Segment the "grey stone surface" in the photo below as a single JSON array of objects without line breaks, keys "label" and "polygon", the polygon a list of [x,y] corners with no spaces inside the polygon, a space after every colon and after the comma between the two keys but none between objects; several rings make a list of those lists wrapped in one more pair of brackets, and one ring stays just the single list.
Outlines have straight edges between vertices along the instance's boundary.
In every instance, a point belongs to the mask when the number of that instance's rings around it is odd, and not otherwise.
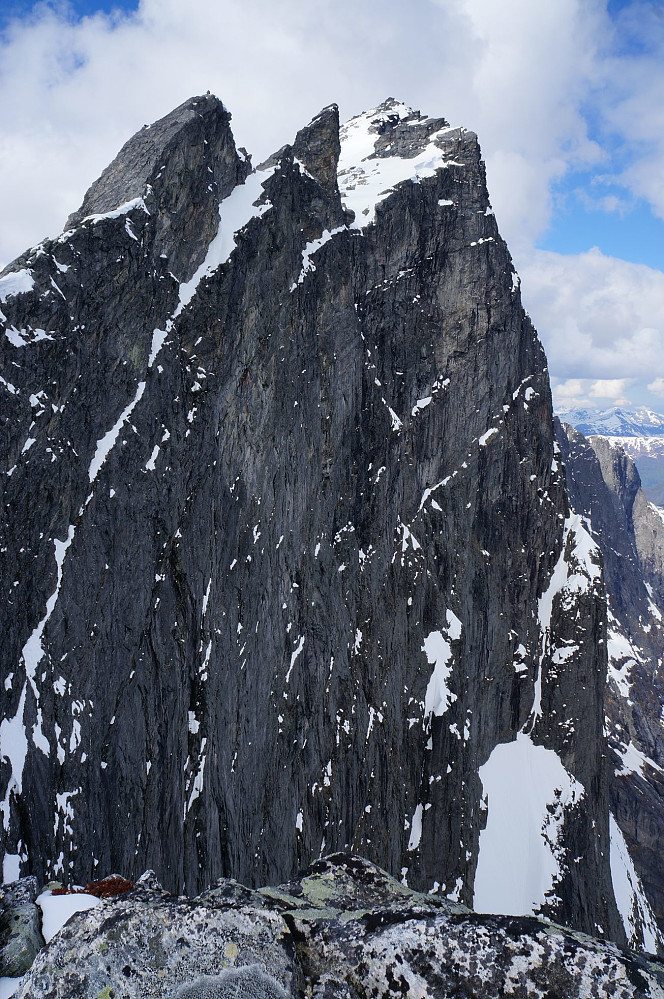
[{"label": "grey stone surface", "polygon": [[[584,806],[566,814],[561,840],[562,878],[544,908],[549,917],[625,942],[608,871],[608,781],[604,758],[605,608],[601,585],[581,564],[584,591],[557,596],[546,636],[537,624],[538,602],[563,551],[577,565],[562,532],[568,511],[564,473],[556,459],[546,358],[521,301],[510,258],[490,209],[479,145],[473,133],[453,129],[440,136],[448,163],[431,177],[399,184],[378,205],[374,225],[352,229],[332,180],[338,147],[335,108],[327,108],[282,151],[265,186],[263,212],[240,231],[229,259],[201,281],[190,303],[178,314],[179,278],[194,271],[216,227],[217,199],[244,177],[221,103],[198,98],[153,131],[160,155],[148,151],[150,129],[129,142],[61,238],[30,251],[9,268],[31,270],[35,288],[2,301],[0,416],[1,501],[0,550],[3,716],[26,740],[25,762],[6,753],[0,764],[0,793],[7,817],[2,846],[41,878],[66,875],[83,882],[115,869],[130,877],[151,866],[169,889],[195,894],[223,875],[250,885],[284,882],[323,853],[358,851],[423,892],[434,890],[471,904],[483,813],[479,766],[528,724],[533,740],[554,750],[586,791]],[[452,612],[462,627],[451,644],[450,705],[443,715],[424,711],[432,668],[424,649],[426,637],[445,628]],[[381,113],[375,131],[378,157],[393,147],[411,159],[445,123],[414,114],[410,128]],[[136,208],[126,216],[79,223],[80,216],[139,193],[146,181],[162,207],[185,199],[180,212]],[[340,228],[321,248],[300,282],[307,243]],[[567,668],[556,652],[574,639],[580,654]],[[423,817],[421,839],[411,847],[412,822],[419,807]],[[167,334],[156,359],[152,357],[155,329]]]},{"label": "grey stone surface", "polygon": [[250,164],[245,156],[237,154],[229,124],[231,117],[218,99],[210,95],[190,99],[151,126],[146,126],[128,141],[115,159],[89,189],[80,208],[67,219],[66,228],[73,229],[87,217],[111,212],[136,198],[142,198],[146,209],[155,219],[152,253],[168,257],[170,270],[178,280],[187,281],[202,261],[209,242],[216,233],[219,224],[218,205],[249,172]]},{"label": "grey stone surface", "polygon": [[0,890],[0,976],[18,977],[24,974],[31,966],[36,955],[45,944],[41,929],[41,912],[35,903],[38,893],[37,880],[33,877],[27,877],[3,886]]},{"label": "grey stone surface", "polygon": [[[273,911],[246,902],[238,908],[173,898],[148,888],[103,904],[69,922],[42,953],[17,994],[17,999],[131,999],[148,996],[187,999],[313,997],[345,999],[386,996],[493,998],[506,995],[544,999],[660,999],[664,994],[664,968],[660,962],[624,952],[612,945],[537,919],[477,915],[433,898],[426,902],[375,867],[355,857],[332,857],[320,863],[296,882],[261,892]],[[275,900],[288,896],[309,902],[282,909]]]}]

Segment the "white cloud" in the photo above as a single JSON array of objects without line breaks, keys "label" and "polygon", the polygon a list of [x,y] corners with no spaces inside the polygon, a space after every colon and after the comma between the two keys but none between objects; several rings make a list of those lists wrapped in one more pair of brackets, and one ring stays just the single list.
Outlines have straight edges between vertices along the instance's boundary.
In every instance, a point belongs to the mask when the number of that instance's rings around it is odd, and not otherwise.
[{"label": "white cloud", "polygon": [[521,269],[523,299],[547,351],[550,369],[559,379],[587,379],[607,389],[606,396],[610,398],[614,390],[622,397],[628,384],[638,384],[643,391],[655,371],[661,368],[664,351],[664,272],[605,256],[595,248],[586,253],[568,256],[536,250]]},{"label": "white cloud", "polygon": [[615,177],[634,195],[645,198],[659,217],[664,219],[664,21],[661,4],[640,0],[635,0],[617,14],[614,30],[618,53],[605,59],[602,66],[604,96],[600,106],[605,125],[622,144],[622,156],[627,162]]},{"label": "white cloud", "polygon": [[634,379],[620,378],[618,379],[599,379],[593,382],[590,388],[589,393],[592,398],[604,400],[607,399],[619,404],[623,404],[626,399],[625,393],[628,386],[633,383]]},{"label": "white cloud", "polygon": [[647,385],[648,390],[657,396],[664,398],[664,377],[659,376]]},{"label": "white cloud", "polygon": [[[143,0],[132,16],[71,18],[63,7],[40,6],[29,20],[17,21],[0,38],[0,259],[8,260],[47,234],[55,236],[90,184],[131,134],[194,94],[212,90],[232,111],[235,137],[259,161],[294,135],[323,106],[336,100],[345,118],[392,96],[477,131],[486,160],[489,188],[499,224],[521,273],[524,297],[548,351],[551,371],[560,379],[635,379],[639,392],[664,354],[664,275],[589,251],[573,258],[532,250],[551,219],[553,185],[575,167],[602,169],[597,181],[618,179],[635,196],[644,196],[664,218],[664,20],[651,14],[654,6],[635,0],[620,13],[618,26],[608,17],[606,0],[431,0],[279,0]],[[626,204],[612,192],[595,200],[599,209],[621,212]],[[617,167],[609,152],[617,146],[623,159]]]},{"label": "white cloud", "polygon": [[589,139],[582,104],[597,74],[598,51],[608,38],[610,25],[602,4],[592,0],[519,0],[465,0],[458,4],[465,12],[479,46],[479,55],[468,69],[460,109],[464,123],[478,131],[486,159],[489,187],[502,233],[517,256],[545,231],[551,212],[551,185],[571,167],[596,163],[604,157],[600,147]]},{"label": "white cloud", "polygon": [[142,0],[136,15],[112,19],[99,14],[76,23],[44,6],[29,22],[15,22],[0,50],[0,259],[6,260],[47,233],[58,233],[68,213],[80,204],[85,190],[131,134],[193,95],[212,90],[232,112],[235,137],[259,160],[287,141],[325,105],[336,100],[347,117],[394,95],[435,114],[453,114],[446,96],[458,89],[475,46],[456,7],[445,10],[426,0],[414,0],[407,8],[397,0],[319,0],[315,5],[301,0],[165,0]]},{"label": "white cloud", "polygon": [[634,379],[600,379],[596,380],[577,378],[562,380],[553,376],[552,381],[553,400],[556,410],[561,411],[567,409],[589,408],[613,406],[629,407],[631,402],[625,391],[634,383]]},{"label": "white cloud", "polygon": [[609,23],[600,0],[508,0],[498,5],[492,0],[334,0],[282,0],[278,5],[262,0],[142,0],[135,16],[110,18],[100,15],[77,22],[45,6],[28,22],[16,22],[0,51],[0,218],[0,259],[55,231],[128,136],[190,96],[211,89],[232,110],[237,138],[261,159],[287,140],[324,105],[337,100],[345,118],[390,96],[478,131],[486,161],[491,195],[501,228],[514,252],[528,247],[547,225],[551,210],[551,184],[571,166],[596,162],[603,153],[588,137],[582,104],[597,73],[598,49],[608,39]]}]

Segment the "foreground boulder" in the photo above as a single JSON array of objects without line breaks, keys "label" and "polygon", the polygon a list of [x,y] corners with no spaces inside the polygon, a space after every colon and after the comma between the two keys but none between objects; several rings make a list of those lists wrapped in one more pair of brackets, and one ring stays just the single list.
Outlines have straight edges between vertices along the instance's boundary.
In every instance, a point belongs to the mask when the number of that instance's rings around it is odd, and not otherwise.
[{"label": "foreground boulder", "polygon": [[549,999],[584,997],[664,997],[664,965],[538,919],[477,915],[463,906],[411,891],[373,865],[353,856],[335,855],[315,863],[303,877],[282,887],[249,890],[227,879],[192,901],[167,894],[150,874],[144,875],[132,892],[71,919],[38,958],[17,995],[18,999],[173,997],[184,999],[220,999],[227,996],[279,999],[284,996],[359,999],[369,996],[448,997],[545,996]]},{"label": "foreground boulder", "polygon": [[0,977],[17,977],[22,975],[31,967],[36,955],[45,943],[41,929],[41,914],[36,902],[38,891],[37,878],[27,877],[3,886],[0,890]]}]

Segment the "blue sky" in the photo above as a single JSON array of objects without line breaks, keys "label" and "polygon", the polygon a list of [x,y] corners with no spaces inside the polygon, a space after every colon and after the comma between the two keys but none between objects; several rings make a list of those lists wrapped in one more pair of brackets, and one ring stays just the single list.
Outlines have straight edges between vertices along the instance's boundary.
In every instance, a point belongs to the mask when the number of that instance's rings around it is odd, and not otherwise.
[{"label": "blue sky", "polygon": [[475,130],[480,138],[493,208],[522,280],[522,297],[546,348],[556,403],[561,406],[664,404],[664,0],[377,0],[178,0],[31,2],[0,1],[0,266],[46,235],[57,235],[88,187],[132,133],[196,93],[215,92],[232,111],[235,137],[259,161],[289,140],[322,107],[336,100],[345,119],[393,95],[414,107]]},{"label": "blue sky", "polygon": [[[635,196],[614,180],[630,163],[631,151],[619,133],[614,133],[589,101],[585,111],[591,136],[601,144],[606,159],[593,170],[569,171],[561,181],[552,187],[553,209],[548,228],[536,243],[539,248],[575,255],[596,245],[604,254],[664,270],[664,221],[655,214],[647,199]],[[664,3],[634,3],[630,0],[610,0],[606,8],[615,26],[614,51],[624,57],[636,61],[650,57],[657,58],[664,40]]]},{"label": "blue sky", "polygon": [[552,188],[554,207],[547,230],[537,242],[539,248],[566,254],[576,254],[596,246],[605,254],[664,270],[664,221],[656,216],[646,199],[627,195],[623,188],[604,180],[598,180],[595,173],[589,171],[572,172]]},{"label": "blue sky", "polygon": [[[95,0],[70,0],[65,4],[49,4],[53,7],[62,9],[67,8],[71,17],[79,18],[99,12],[108,14],[115,10],[126,12],[134,10],[138,7],[138,0],[104,0],[104,2],[95,2]],[[0,0],[0,28],[4,27],[11,19],[28,17],[36,6],[33,0]]]}]

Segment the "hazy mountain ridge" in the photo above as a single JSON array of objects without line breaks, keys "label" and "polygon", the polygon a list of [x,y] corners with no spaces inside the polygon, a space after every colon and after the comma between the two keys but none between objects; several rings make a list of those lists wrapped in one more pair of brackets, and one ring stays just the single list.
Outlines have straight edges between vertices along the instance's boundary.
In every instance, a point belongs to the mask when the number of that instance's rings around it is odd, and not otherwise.
[{"label": "hazy mountain ridge", "polygon": [[567,409],[558,412],[560,419],[588,437],[598,435],[606,438],[614,445],[620,445],[638,468],[644,492],[649,499],[660,506],[664,504],[664,416],[646,408],[627,410],[614,407],[602,411],[587,409]]},{"label": "hazy mountain ridge", "polygon": [[664,437],[664,415],[643,407],[632,409],[626,409],[619,407],[611,407],[603,410],[584,408],[574,409],[568,408],[556,409],[556,413],[562,421],[569,424],[586,436],[597,435],[622,438],[629,437],[641,438],[656,437]]}]

